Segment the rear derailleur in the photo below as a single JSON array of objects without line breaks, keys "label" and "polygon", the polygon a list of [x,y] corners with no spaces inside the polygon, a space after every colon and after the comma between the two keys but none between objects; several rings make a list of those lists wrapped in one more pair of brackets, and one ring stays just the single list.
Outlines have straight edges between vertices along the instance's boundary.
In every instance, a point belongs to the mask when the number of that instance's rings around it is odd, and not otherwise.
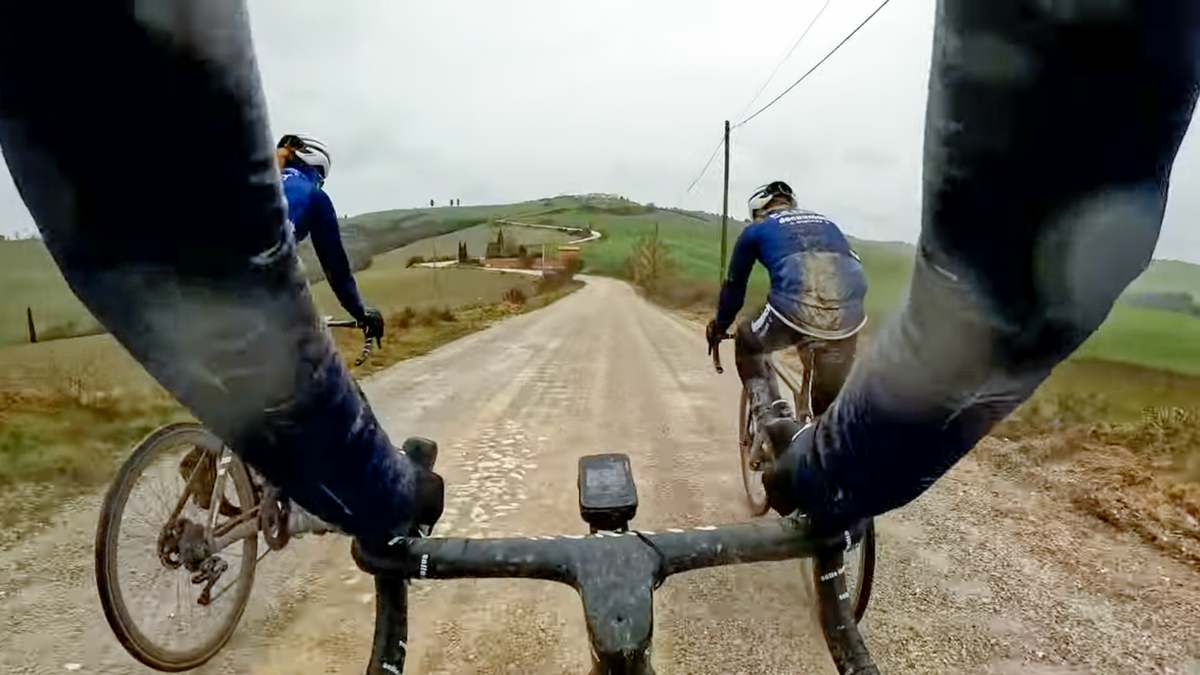
[{"label": "rear derailleur", "polygon": [[169,568],[176,569],[181,566],[192,573],[190,581],[195,585],[205,584],[197,601],[202,606],[210,605],[212,598],[211,591],[219,579],[229,568],[228,563],[218,556],[214,555],[215,543],[208,528],[184,518],[172,521],[161,533],[158,544],[160,561]]}]

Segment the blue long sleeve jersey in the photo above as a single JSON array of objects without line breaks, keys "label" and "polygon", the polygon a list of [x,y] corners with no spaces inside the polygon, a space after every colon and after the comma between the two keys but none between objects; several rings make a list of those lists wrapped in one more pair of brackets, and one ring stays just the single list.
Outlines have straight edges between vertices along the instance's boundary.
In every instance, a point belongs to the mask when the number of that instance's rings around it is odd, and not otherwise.
[{"label": "blue long sleeve jersey", "polygon": [[[74,3],[67,22],[58,3],[0,2],[0,145],[15,182],[69,284],[91,311],[155,377],[233,448],[306,508],[360,536],[399,531],[412,511],[414,467],[394,450],[336,354],[295,266],[295,240],[287,227],[244,5],[161,0],[151,3]],[[883,513],[918,496],[1024,399],[1101,324],[1121,290],[1147,266],[1161,226],[1171,168],[1195,106],[1200,58],[1200,4],[1187,0],[1092,3],[938,0],[926,122],[923,214],[912,283],[902,312],[859,359],[841,394],[816,428],[815,458],[796,479],[817,515],[850,517]],[[203,181],[189,180],[186,198],[172,157],[202,148]],[[113,148],[98,165],[95,148]]]},{"label": "blue long sleeve jersey", "polygon": [[283,193],[287,203],[288,222],[292,225],[295,241],[300,242],[311,235],[314,248],[327,280],[343,308],[353,317],[361,321],[364,317],[365,307],[360,295],[341,239],[336,212],[330,199],[320,186],[320,175],[315,168],[295,163],[284,168],[281,177]]},{"label": "blue long sleeve jersey", "polygon": [[722,289],[716,318],[718,333],[724,333],[732,323],[743,304],[750,275],[755,262],[761,262],[767,269],[771,283],[768,304],[788,323],[805,333],[819,338],[838,339],[847,337],[858,331],[866,322],[864,302],[867,289],[867,282],[859,259],[838,227],[824,216],[804,210],[782,210],[769,213],[761,222],[747,226],[739,236],[732,253],[727,276]]}]

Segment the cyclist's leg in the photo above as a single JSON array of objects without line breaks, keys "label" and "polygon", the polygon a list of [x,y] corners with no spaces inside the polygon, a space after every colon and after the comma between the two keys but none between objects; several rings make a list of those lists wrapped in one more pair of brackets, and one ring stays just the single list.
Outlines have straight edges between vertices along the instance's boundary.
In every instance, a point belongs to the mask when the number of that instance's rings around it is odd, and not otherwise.
[{"label": "cyclist's leg", "polygon": [[735,359],[739,376],[750,397],[751,409],[757,413],[768,408],[777,401],[783,400],[776,379],[767,365],[766,360],[771,353],[795,344],[798,338],[796,332],[778,319],[768,306],[752,321],[740,323],[735,340]]},{"label": "cyclist's leg", "polygon": [[796,415],[806,415],[805,420],[817,414],[813,411],[812,394],[813,372],[813,360],[814,356],[812,342],[813,338],[801,335],[800,340],[796,345],[797,354],[802,364],[801,383],[801,390],[796,393],[799,409]]},{"label": "cyclist's leg", "polygon": [[813,414],[818,417],[826,411],[836,398],[845,383],[854,362],[857,344],[857,334],[840,340],[814,340],[809,347],[812,374],[811,383],[811,401]]}]

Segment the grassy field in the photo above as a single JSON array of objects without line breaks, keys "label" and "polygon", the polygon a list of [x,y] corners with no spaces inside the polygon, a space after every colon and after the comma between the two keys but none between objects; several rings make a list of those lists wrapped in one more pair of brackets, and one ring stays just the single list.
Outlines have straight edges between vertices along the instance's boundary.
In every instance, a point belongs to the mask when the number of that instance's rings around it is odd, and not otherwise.
[{"label": "grassy field", "polygon": [[1183,292],[1190,293],[1195,299],[1200,300],[1200,265],[1172,260],[1154,260],[1146,271],[1129,286],[1128,293],[1160,292],[1166,291]]},{"label": "grassy field", "polygon": [[1140,366],[1200,377],[1200,319],[1169,311],[1131,306],[1118,303],[1098,332],[1088,340],[1076,354],[1077,358],[1100,359],[1116,363]]},{"label": "grassy field", "polygon": [[[497,234],[498,226],[485,224],[422,240],[376,257],[374,264],[380,264],[386,259],[390,260],[394,259],[406,263],[412,256],[421,256],[427,258],[450,256],[456,255],[459,242],[466,242],[469,257],[476,257],[484,255],[488,243],[494,241]],[[512,246],[526,245],[531,252],[540,251],[541,244],[561,244],[572,238],[561,231],[534,228],[506,226],[502,227],[506,242],[512,242]]]},{"label": "grassy field", "polygon": [[1200,411],[1200,378],[1167,371],[1083,357],[1079,357],[1061,364],[1039,390],[1037,396],[1044,402],[1058,402],[1054,405],[1069,405],[1068,400],[1087,407],[1080,416],[1087,421],[1106,421],[1116,423],[1132,423],[1141,420],[1145,411],[1179,408]]},{"label": "grassy field", "polygon": [[[0,241],[0,347],[27,342],[26,307],[32,308],[40,339],[86,334],[100,330],[98,324],[70,290],[53,260],[39,239],[18,241]],[[342,222],[343,241],[354,268],[358,270],[368,266],[373,256],[422,240],[474,227],[487,222],[489,218],[531,218],[561,205],[551,199],[523,204],[388,211],[351,217]],[[299,251],[312,281],[319,281],[323,275],[307,240]],[[531,240],[541,235],[528,235]],[[451,244],[450,254],[456,250]]]},{"label": "grassy field", "polygon": [[[529,286],[529,279],[523,276],[470,268],[406,268],[402,259],[385,255],[368,269],[355,275],[360,293],[368,304],[376,306],[386,313],[398,312],[404,308],[452,307],[499,302],[507,290],[516,286]],[[314,299],[321,311],[339,318],[348,318],[328,285],[323,283],[313,286]]]},{"label": "grassy field", "polygon": [[98,330],[98,324],[73,295],[54,262],[40,240],[0,241],[0,346],[27,341],[26,307],[33,309],[35,325],[44,332],[56,330],[74,333]]}]

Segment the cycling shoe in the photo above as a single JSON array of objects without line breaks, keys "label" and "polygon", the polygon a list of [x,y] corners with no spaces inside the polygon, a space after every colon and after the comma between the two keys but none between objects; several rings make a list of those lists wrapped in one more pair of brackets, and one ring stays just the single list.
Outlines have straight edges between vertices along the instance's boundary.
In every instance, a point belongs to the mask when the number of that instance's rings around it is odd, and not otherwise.
[{"label": "cycling shoe", "polygon": [[291,525],[290,521],[291,501],[278,486],[267,484],[264,489],[260,505],[259,518],[260,530],[269,549],[274,550],[280,550],[287,544],[291,536]]}]

